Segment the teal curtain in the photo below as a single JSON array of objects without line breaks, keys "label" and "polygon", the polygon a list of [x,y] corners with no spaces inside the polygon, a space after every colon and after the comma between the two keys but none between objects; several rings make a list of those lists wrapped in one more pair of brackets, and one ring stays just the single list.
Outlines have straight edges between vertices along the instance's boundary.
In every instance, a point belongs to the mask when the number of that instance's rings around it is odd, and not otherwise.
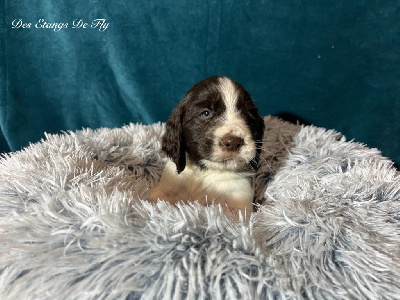
[{"label": "teal curtain", "polygon": [[0,152],[15,151],[43,138],[44,132],[53,133],[84,128],[118,127],[131,122],[152,123],[166,120],[173,107],[194,83],[210,75],[227,75],[240,82],[248,89],[263,114],[292,115],[315,125],[340,131],[349,138],[380,149],[384,155],[399,163],[400,117],[400,1],[365,1],[360,0],[314,1],[237,1],[231,0],[187,1],[110,1],[8,0],[0,4],[1,21],[0,60]]}]

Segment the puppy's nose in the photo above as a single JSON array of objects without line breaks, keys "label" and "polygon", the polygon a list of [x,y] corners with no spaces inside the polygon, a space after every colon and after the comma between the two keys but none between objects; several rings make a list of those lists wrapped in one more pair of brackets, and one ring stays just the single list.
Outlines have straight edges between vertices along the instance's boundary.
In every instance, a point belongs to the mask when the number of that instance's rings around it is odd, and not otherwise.
[{"label": "puppy's nose", "polygon": [[237,136],[229,134],[226,134],[226,135],[222,137],[219,144],[222,150],[232,152],[238,151],[244,144],[244,140],[241,138]]}]

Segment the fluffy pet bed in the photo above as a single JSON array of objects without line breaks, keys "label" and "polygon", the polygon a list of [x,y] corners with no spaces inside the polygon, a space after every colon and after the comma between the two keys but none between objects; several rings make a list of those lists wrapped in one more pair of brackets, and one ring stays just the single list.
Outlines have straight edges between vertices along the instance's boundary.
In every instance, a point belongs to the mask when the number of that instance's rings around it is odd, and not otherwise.
[{"label": "fluffy pet bed", "polygon": [[174,206],[164,202],[150,203],[146,201],[150,189],[158,180],[163,168],[160,137],[164,129],[163,124],[148,126],[134,124],[118,129],[85,130],[58,135],[48,135],[46,140],[5,156],[0,162],[0,299],[304,299],[400,299],[400,227],[399,176],[391,161],[382,157],[379,151],[345,139],[340,133],[311,126],[297,126],[266,116],[266,124],[263,163],[255,180],[259,209],[249,217],[250,221],[236,221],[219,207],[204,207],[195,203]]}]

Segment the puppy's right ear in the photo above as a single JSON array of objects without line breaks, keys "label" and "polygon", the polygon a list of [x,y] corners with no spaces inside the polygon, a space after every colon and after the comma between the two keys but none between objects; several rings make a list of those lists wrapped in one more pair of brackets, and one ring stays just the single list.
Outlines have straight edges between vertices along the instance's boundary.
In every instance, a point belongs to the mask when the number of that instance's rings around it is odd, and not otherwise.
[{"label": "puppy's right ear", "polygon": [[184,110],[184,106],[181,102],[175,107],[166,124],[166,129],[164,134],[162,138],[162,149],[167,155],[176,165],[178,174],[182,172],[185,168],[186,164],[185,149],[183,138],[183,126]]}]

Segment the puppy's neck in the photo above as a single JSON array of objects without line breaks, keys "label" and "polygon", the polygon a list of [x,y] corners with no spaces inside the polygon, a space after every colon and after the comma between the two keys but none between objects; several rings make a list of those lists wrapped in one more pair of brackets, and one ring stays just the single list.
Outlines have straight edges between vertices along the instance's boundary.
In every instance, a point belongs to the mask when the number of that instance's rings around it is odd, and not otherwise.
[{"label": "puppy's neck", "polygon": [[228,164],[225,168],[223,163],[213,163],[212,161],[204,160],[200,160],[200,165],[193,162],[190,158],[186,152],[186,166],[184,171],[194,173],[200,174],[200,173],[204,174],[212,172],[216,174],[224,174],[229,173],[236,174],[242,177],[251,177],[255,174],[253,170],[250,165],[237,169],[234,168]]}]

